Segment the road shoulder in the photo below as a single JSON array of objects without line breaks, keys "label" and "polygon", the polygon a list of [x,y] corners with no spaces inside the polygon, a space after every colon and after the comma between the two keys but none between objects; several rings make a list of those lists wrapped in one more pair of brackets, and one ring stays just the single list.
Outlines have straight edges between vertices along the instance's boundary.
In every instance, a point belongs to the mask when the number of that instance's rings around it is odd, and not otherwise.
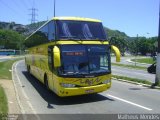
[{"label": "road shoulder", "polygon": [[0,85],[3,87],[8,100],[8,114],[20,114],[20,110],[16,97],[16,95],[13,82],[12,80],[7,80],[1,79],[0,81]]}]

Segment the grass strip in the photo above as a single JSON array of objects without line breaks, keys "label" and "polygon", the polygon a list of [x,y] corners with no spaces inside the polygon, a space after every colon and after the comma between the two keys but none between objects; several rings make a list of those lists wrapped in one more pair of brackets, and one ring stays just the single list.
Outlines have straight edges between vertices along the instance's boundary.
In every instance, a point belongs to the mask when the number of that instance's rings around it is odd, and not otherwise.
[{"label": "grass strip", "polygon": [[[17,61],[23,59],[21,58],[22,59],[16,58],[18,59],[3,61],[5,62],[0,62],[0,79],[6,79],[11,80],[12,78],[12,74],[11,72],[13,63]],[[5,120],[7,116],[8,112],[8,104],[7,100],[8,101],[4,90],[1,85],[0,87],[0,120],[3,119]]]},{"label": "grass strip", "polygon": [[131,61],[137,62],[141,63],[152,64],[154,63],[153,58],[143,58],[139,59],[131,59]]},{"label": "grass strip", "polygon": [[116,63],[110,63],[113,65],[123,67],[130,68],[143,70],[147,70],[147,67],[139,66],[129,65]]},{"label": "grass strip", "polygon": [[21,60],[19,59],[13,59],[15,60],[10,60],[2,62],[0,62],[0,79],[4,79],[11,80],[12,78],[12,73],[11,72],[12,68],[12,64],[18,60]]},{"label": "grass strip", "polygon": [[118,79],[128,80],[129,81],[136,82],[149,85],[152,85],[152,83],[146,80],[142,79],[132,78],[124,76],[114,75],[111,76]]},{"label": "grass strip", "polygon": [[7,98],[3,88],[0,86],[0,120],[3,116],[1,115],[6,115],[8,111],[8,107]]}]

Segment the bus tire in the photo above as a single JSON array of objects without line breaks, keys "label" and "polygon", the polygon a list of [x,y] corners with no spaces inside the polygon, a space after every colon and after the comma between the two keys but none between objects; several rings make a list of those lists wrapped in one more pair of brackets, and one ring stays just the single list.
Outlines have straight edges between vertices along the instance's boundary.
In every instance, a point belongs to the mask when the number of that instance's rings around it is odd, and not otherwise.
[{"label": "bus tire", "polygon": [[48,79],[47,75],[45,73],[44,78],[44,82],[45,86],[47,89],[48,90],[49,90]]}]

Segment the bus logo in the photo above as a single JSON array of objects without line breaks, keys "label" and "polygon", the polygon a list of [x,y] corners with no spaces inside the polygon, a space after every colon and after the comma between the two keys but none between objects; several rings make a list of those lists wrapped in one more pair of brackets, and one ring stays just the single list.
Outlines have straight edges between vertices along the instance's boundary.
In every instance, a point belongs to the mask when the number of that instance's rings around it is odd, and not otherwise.
[{"label": "bus logo", "polygon": [[80,79],[80,83],[83,84],[92,85],[96,83],[99,83],[101,79],[97,77],[98,78],[93,79],[95,78],[89,79],[90,78],[84,79]]}]

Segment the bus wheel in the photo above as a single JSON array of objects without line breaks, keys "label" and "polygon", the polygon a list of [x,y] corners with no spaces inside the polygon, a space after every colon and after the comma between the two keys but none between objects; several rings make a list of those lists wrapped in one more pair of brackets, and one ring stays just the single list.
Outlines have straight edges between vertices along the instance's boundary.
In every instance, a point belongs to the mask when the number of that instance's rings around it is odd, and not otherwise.
[{"label": "bus wheel", "polygon": [[44,77],[44,82],[45,86],[49,91],[48,79],[46,74]]}]

